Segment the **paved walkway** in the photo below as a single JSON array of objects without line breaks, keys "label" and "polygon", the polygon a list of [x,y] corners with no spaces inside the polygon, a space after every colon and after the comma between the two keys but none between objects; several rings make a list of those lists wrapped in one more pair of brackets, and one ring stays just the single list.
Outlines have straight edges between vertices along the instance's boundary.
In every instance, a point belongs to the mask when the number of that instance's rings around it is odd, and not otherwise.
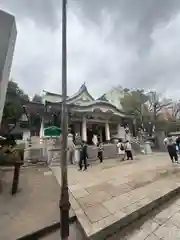
[{"label": "paved walkway", "polygon": [[[159,154],[155,155],[138,157],[138,160],[122,162],[121,163],[116,160],[105,160],[103,164],[94,164],[90,166],[87,172],[79,172],[75,166],[70,166],[68,174],[70,194],[70,199],[72,207],[78,219],[88,236],[91,236],[101,230],[111,225],[131,212],[136,210],[152,201],[156,198],[167,193],[180,184],[179,178],[180,168],[180,164],[173,165],[166,154]],[[53,172],[57,178],[59,183],[61,183],[60,174],[60,167],[52,167]]]},{"label": "paved walkway", "polygon": [[179,195],[176,199],[172,199],[171,201],[157,209],[150,214],[138,221],[137,221],[130,226],[129,226],[119,233],[115,234],[114,236],[107,239],[108,240],[179,240],[180,238],[180,197]]},{"label": "paved walkway", "polygon": [[19,185],[20,191],[16,195],[12,196],[11,193],[11,189],[13,173],[11,169],[7,168],[3,171],[2,184],[2,191],[0,194],[0,240],[14,240],[41,229],[58,222],[60,218],[59,213],[59,201],[60,189],[55,177],[52,174],[48,167],[43,167],[33,166],[35,167],[22,168],[20,175],[20,180]]}]

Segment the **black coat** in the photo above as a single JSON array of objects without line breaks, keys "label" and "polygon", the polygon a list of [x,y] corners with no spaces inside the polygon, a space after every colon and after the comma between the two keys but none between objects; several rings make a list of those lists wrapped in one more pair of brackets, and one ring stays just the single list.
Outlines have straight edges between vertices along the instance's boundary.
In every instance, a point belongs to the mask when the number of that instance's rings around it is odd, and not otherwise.
[{"label": "black coat", "polygon": [[87,149],[87,145],[85,144],[81,146],[80,154],[80,158],[83,159],[88,158]]},{"label": "black coat", "polygon": [[176,143],[179,147],[180,143],[180,138],[179,136],[176,140]]}]

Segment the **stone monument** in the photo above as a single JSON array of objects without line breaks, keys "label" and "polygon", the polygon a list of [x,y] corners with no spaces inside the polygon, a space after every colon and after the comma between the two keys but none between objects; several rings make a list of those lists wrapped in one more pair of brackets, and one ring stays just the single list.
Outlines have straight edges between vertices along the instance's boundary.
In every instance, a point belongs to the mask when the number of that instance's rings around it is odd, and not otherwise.
[{"label": "stone monument", "polygon": [[0,124],[2,123],[1,122],[3,111],[6,95],[7,88],[12,62],[17,33],[16,26],[15,17],[1,10],[0,11]]}]

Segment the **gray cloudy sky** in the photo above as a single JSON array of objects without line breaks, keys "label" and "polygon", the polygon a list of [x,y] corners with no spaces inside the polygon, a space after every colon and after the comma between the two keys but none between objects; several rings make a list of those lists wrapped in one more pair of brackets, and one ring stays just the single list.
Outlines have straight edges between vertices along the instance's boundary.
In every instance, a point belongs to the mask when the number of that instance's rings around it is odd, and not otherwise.
[{"label": "gray cloudy sky", "polygon": [[[143,87],[147,89],[155,89],[170,96],[180,97],[180,0],[68,0],[68,90],[69,94],[76,92],[82,83],[86,82],[91,93],[95,96],[99,96],[112,87],[119,85],[126,87]],[[31,95],[39,92],[44,89],[55,92],[61,92],[61,0],[0,0],[0,8],[8,11],[14,14],[17,20],[18,36],[12,71],[12,77],[19,82],[20,86]]]}]

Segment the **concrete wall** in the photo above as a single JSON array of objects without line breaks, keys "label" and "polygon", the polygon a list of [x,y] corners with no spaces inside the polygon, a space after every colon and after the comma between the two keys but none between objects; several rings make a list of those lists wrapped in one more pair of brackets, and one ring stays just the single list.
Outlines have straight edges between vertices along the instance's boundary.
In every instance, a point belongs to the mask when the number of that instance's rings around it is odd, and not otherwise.
[{"label": "concrete wall", "polygon": [[26,139],[30,139],[30,131],[28,130],[24,130],[23,133],[23,140],[26,141],[28,140]]},{"label": "concrete wall", "polygon": [[6,96],[8,82],[11,69],[12,62],[17,33],[15,20],[14,16],[0,10],[0,124],[1,122],[3,112],[4,104]]}]

